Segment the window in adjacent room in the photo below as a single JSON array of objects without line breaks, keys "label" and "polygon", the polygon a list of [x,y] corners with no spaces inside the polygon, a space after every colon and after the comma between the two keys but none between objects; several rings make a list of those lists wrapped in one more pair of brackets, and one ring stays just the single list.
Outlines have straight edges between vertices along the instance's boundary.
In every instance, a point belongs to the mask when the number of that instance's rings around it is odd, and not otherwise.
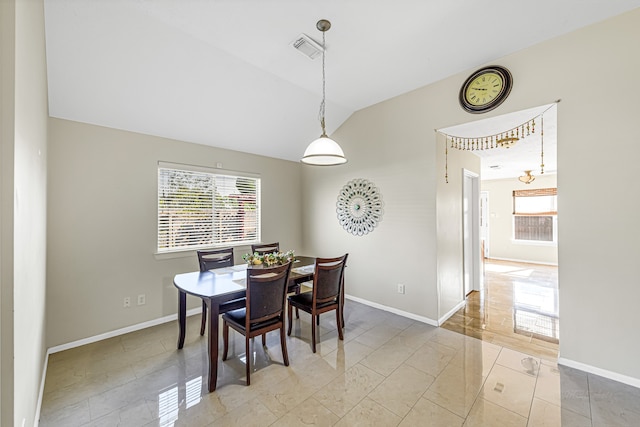
[{"label": "window in adjacent room", "polygon": [[260,242],[260,179],[254,176],[241,175],[234,173],[222,173],[218,170],[160,163],[158,169],[158,252],[165,252],[221,246],[242,245]]},{"label": "window in adjacent room", "polygon": [[513,191],[513,220],[514,240],[519,241],[542,242],[553,243],[557,242],[557,188],[542,188],[544,189],[518,190]]}]

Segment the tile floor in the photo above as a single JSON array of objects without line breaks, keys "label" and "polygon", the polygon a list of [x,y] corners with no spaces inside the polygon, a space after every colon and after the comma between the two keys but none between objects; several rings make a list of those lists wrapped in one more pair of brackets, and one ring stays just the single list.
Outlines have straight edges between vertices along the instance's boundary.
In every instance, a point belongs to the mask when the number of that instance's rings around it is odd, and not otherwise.
[{"label": "tile floor", "polygon": [[484,266],[485,287],[483,291],[469,293],[466,306],[460,309],[444,323],[441,327],[463,334],[552,361],[557,360],[559,330],[558,281],[557,266],[511,262],[487,259]]},{"label": "tile floor", "polygon": [[229,359],[219,363],[218,388],[209,394],[203,379],[207,365],[206,337],[198,336],[200,315],[189,317],[187,339],[183,350],[176,350],[177,324],[173,322],[51,355],[49,360],[40,426],[294,426],[307,425],[366,426],[640,426],[640,390],[494,344],[422,323],[347,300],[345,341],[338,342],[334,315],[324,315],[321,324],[321,341],[316,354],[311,353],[309,316],[302,313],[287,341],[291,366],[283,367],[278,333],[269,333],[266,351],[257,338],[251,355],[254,368],[251,387],[244,386],[244,341],[240,335],[233,333]]}]

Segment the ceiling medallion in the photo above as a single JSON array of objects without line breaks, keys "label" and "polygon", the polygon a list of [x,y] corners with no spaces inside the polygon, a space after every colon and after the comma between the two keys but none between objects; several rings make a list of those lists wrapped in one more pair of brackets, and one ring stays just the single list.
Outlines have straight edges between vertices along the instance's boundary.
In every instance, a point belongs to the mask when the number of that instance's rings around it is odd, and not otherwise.
[{"label": "ceiling medallion", "polygon": [[373,231],[382,218],[383,212],[383,206],[382,197],[378,189],[369,181],[365,179],[355,179],[350,181],[341,189],[337,200],[336,207],[337,217],[340,224],[347,232],[357,236],[362,236]]}]

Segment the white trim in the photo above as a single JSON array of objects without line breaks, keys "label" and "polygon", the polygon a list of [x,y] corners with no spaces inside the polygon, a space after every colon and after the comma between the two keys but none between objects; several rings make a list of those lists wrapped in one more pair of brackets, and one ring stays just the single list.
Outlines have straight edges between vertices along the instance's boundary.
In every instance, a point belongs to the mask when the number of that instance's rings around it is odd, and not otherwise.
[{"label": "white trim", "polygon": [[556,247],[558,246],[557,241],[543,241],[525,240],[521,240],[512,238],[511,240],[511,244],[523,246],[529,246],[552,247]]},{"label": "white trim", "polygon": [[489,261],[493,260],[506,261],[523,263],[534,264],[545,265],[558,266],[558,263],[547,262],[537,261],[528,260],[516,259],[497,257],[492,256],[485,259]]},{"label": "white trim", "polygon": [[191,164],[162,161],[157,161],[157,168],[162,168],[176,170],[186,170],[194,172],[201,172],[229,176],[240,176],[248,178],[260,178],[261,176],[259,173],[231,170],[210,166],[195,165]]},{"label": "white trim", "polygon": [[[232,245],[213,245],[205,247],[199,248],[192,248],[176,250],[172,251],[160,252],[155,251],[153,254],[156,260],[160,260],[180,258],[192,258],[196,257],[196,252],[199,250],[203,250],[221,248],[225,248],[232,247],[236,253],[245,252],[251,252],[251,244],[246,244],[242,244]],[[260,243],[259,241],[254,243]]]},{"label": "white trim", "polygon": [[462,300],[462,301],[457,304],[457,305],[444,315],[438,320],[438,326],[442,325],[444,323],[454,314],[460,309],[464,307],[466,303],[466,300]]},{"label": "white trim", "polygon": [[425,323],[434,326],[439,326],[435,320],[408,312],[407,312],[390,307],[349,295],[345,295],[345,298],[349,299],[362,304],[385,311],[400,315],[401,316]]},{"label": "white trim", "polygon": [[41,412],[45,383],[48,366],[48,362],[49,356],[51,352],[49,348],[45,355],[43,366],[42,375],[39,393],[35,412],[34,421],[34,427],[39,427],[39,421]]},{"label": "white trim", "polygon": [[[462,242],[463,255],[462,256],[462,270],[463,275],[462,290],[463,295],[467,295],[469,291],[482,291],[481,268],[481,260],[480,245],[480,189],[481,187],[479,175],[472,171],[462,168],[462,193],[461,205],[462,209],[461,214],[463,235]],[[465,221],[465,200],[469,200],[468,214]],[[469,241],[463,237],[467,232]],[[469,290],[467,290],[467,276],[469,281]],[[467,178],[471,181],[467,184]]]},{"label": "white trim", "polygon": [[[164,317],[133,325],[123,328],[79,340],[49,348],[48,353],[49,354],[55,353],[84,345],[96,342],[121,335],[158,325],[172,321],[177,320],[177,314],[173,314]],[[201,313],[201,306],[187,311],[187,316],[190,316]]]},{"label": "white trim", "polygon": [[558,357],[557,364],[573,368],[593,374],[612,380],[632,386],[640,389],[640,379],[621,374],[579,362],[564,358]]}]

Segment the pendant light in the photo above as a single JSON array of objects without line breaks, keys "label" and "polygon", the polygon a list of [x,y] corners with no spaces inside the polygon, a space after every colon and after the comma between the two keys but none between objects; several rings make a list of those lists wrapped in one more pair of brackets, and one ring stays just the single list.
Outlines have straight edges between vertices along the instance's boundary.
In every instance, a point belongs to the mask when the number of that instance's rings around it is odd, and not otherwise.
[{"label": "pendant light", "polygon": [[535,177],[530,173],[533,171],[529,170],[525,170],[525,175],[521,176],[518,177],[519,181],[520,181],[526,184],[529,184],[535,180]]},{"label": "pendant light", "polygon": [[326,97],[325,92],[326,81],[325,76],[325,53],[326,49],[325,40],[325,34],[331,27],[331,23],[327,20],[323,19],[317,22],[316,26],[322,33],[322,100],[320,107],[319,115],[322,132],[321,136],[309,144],[301,161],[306,164],[324,166],[329,166],[343,164],[347,162],[342,149],[337,143],[326,135],[325,124],[325,101]]}]

